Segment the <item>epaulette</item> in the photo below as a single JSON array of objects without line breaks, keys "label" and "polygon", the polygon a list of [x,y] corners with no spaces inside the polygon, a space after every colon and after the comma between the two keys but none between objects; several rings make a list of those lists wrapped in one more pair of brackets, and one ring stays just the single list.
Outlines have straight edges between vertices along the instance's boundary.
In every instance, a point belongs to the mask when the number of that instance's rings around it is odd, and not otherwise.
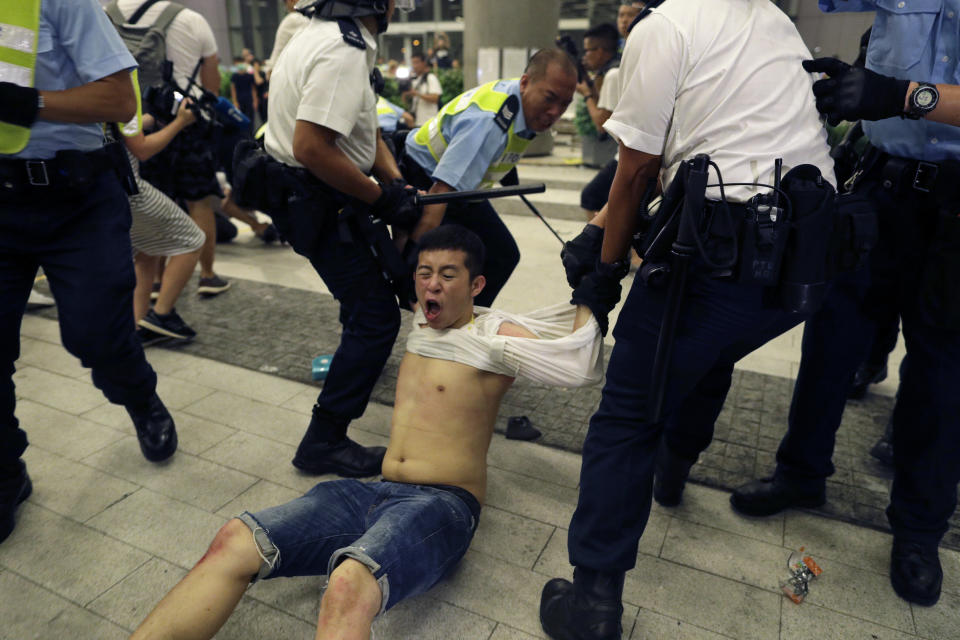
[{"label": "epaulette", "polygon": [[359,28],[353,20],[342,18],[337,20],[344,41],[349,45],[364,51],[367,47]]},{"label": "epaulette", "polygon": [[512,93],[504,102],[497,113],[494,120],[498,127],[502,129],[504,132],[508,131],[511,125],[515,119],[520,109],[520,98]]}]

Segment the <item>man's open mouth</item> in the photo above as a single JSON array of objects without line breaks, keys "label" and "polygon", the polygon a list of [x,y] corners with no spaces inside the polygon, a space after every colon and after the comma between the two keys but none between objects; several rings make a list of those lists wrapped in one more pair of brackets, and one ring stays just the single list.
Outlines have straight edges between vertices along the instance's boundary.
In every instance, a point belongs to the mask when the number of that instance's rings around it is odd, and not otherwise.
[{"label": "man's open mouth", "polygon": [[428,300],[425,302],[424,313],[427,320],[432,320],[437,318],[440,314],[442,307],[438,301],[434,300]]}]

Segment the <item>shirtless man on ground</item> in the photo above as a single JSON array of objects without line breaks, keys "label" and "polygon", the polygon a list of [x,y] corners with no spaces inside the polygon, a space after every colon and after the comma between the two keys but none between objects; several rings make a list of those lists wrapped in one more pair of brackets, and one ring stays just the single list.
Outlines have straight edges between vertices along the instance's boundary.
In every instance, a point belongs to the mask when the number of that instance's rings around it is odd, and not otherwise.
[{"label": "shirtless man on ground", "polygon": [[[299,499],[255,513],[245,512],[222,527],[201,560],[163,599],[134,633],[132,638],[211,638],[228,618],[251,582],[261,579],[310,575],[330,575],[321,603],[316,639],[368,639],[373,618],[404,599],[428,590],[459,562],[473,537],[486,489],[486,457],[500,403],[515,377],[450,360],[416,354],[412,339],[399,369],[390,441],[382,467],[383,482],[364,482],[348,479],[321,482]],[[446,224],[422,236],[415,279],[419,310],[415,318],[421,340],[443,340],[450,330],[464,329],[476,336],[483,331],[474,314],[473,299],[486,283],[480,272],[484,250],[481,240],[465,228]],[[599,375],[600,334],[588,308],[577,308],[572,331],[591,323],[582,333],[587,341],[573,348],[580,362],[586,362],[581,354],[594,348],[593,364],[575,365],[570,386],[596,381]],[[537,334],[519,324],[503,320],[494,333],[512,338],[538,338]]]}]

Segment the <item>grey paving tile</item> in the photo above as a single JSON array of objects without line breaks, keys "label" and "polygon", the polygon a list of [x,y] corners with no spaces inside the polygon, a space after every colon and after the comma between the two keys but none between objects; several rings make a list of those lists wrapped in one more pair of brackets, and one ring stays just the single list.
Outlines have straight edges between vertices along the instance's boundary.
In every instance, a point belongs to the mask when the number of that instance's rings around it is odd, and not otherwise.
[{"label": "grey paving tile", "polygon": [[913,615],[918,635],[933,640],[952,640],[958,638],[958,612],[960,612],[960,596],[953,594],[943,593],[938,603],[932,607],[924,607],[912,605]]},{"label": "grey paving tile", "polygon": [[100,640],[121,640],[128,636],[128,632],[103,618],[72,603],[9,571],[2,571],[0,575],[0,618],[0,640],[47,640],[53,638],[96,638]]},{"label": "grey paving tile", "polygon": [[859,618],[848,616],[826,608],[814,605],[807,601],[799,605],[784,601],[781,620],[781,638],[839,638],[855,640],[907,640],[916,636],[873,623]]},{"label": "grey paving tile", "polygon": [[[534,570],[549,574],[563,575],[570,571],[567,546],[568,540],[568,529],[558,527],[554,532],[547,545],[542,552]],[[638,553],[654,556],[659,556],[668,530],[671,525],[672,519],[661,512],[653,511],[646,528],[638,546]]]},{"label": "grey paving tile", "polygon": [[247,597],[254,599],[311,624],[316,625],[319,611],[319,606],[322,590],[327,581],[326,576],[308,576],[310,577],[280,578],[261,581],[251,586],[247,593]]},{"label": "grey paving tile", "polygon": [[668,531],[673,519],[669,509],[659,508],[655,508],[651,510],[650,516],[638,546],[639,553],[644,553],[650,555],[659,556]]},{"label": "grey paving tile", "polygon": [[200,559],[219,528],[226,519],[146,489],[141,489],[88,521],[89,526],[188,570]]},{"label": "grey paving tile", "polygon": [[294,446],[267,439],[250,433],[238,432],[206,451],[202,457],[227,467],[241,469],[250,474],[303,493],[310,489],[319,481],[336,478],[332,475],[318,476],[309,476],[300,472],[290,464],[295,452]]},{"label": "grey paving tile", "polygon": [[115,430],[90,420],[79,417],[24,399],[17,402],[16,413],[23,429],[27,431],[31,445],[41,447],[49,451],[73,460],[78,460],[120,439],[123,435]]},{"label": "grey paving tile", "polygon": [[316,623],[309,623],[250,598],[245,597],[220,631],[216,636],[217,640],[248,640],[252,638],[259,640],[311,640],[315,637]]},{"label": "grey paving tile", "polygon": [[574,488],[578,487],[581,462],[581,456],[569,452],[542,446],[532,442],[509,440],[499,434],[494,434],[487,457],[488,465],[512,472],[537,478],[551,483]]},{"label": "grey paving tile", "polygon": [[31,313],[28,313],[23,316],[21,326],[21,335],[47,342],[59,344],[61,340],[60,335],[59,325],[57,321],[42,317]]},{"label": "grey paving tile", "polygon": [[102,393],[89,382],[82,382],[76,379],[29,366],[19,370],[14,377],[17,397],[32,400],[40,404],[58,409],[72,415],[78,415],[107,402]]},{"label": "grey paving tile", "polygon": [[389,438],[392,418],[393,406],[371,401],[368,405],[363,415],[359,418],[351,423],[351,430],[361,430]]},{"label": "grey paving tile", "polygon": [[83,367],[78,359],[72,355],[61,345],[34,339],[28,338],[21,340],[20,358],[18,360],[18,368],[29,365],[61,375],[73,378],[89,377],[90,371]]},{"label": "grey paving tile", "polygon": [[[112,504],[137,490],[137,485],[83,464],[71,461],[37,447],[28,447],[24,455],[34,488],[30,500],[59,514],[82,522],[99,513]],[[143,465],[150,463],[138,456]]]},{"label": "grey paving tile", "polygon": [[[237,431],[236,429],[177,410],[171,410],[178,434],[178,450],[197,455],[225,439]],[[115,429],[130,435],[135,433],[129,416],[123,407],[111,404],[105,404],[86,413],[82,417]]]},{"label": "grey paving tile", "polygon": [[117,624],[128,629],[134,629],[139,625],[166,594],[188,571],[158,558],[153,558],[88,604],[86,608],[99,614]]},{"label": "grey paving tile", "polygon": [[169,375],[158,376],[157,392],[169,410],[181,409],[203,398],[215,393],[216,389],[210,386],[206,386],[194,381],[184,381]]},{"label": "grey paving tile", "polygon": [[531,635],[502,623],[497,623],[497,625],[489,639],[490,640],[535,640],[536,636]]},{"label": "grey paving tile", "polygon": [[792,511],[786,514],[784,546],[794,550],[802,547],[816,559],[833,559],[865,569],[889,575],[889,563],[892,538],[890,534],[863,527],[856,526],[804,512]]},{"label": "grey paving tile", "polygon": [[228,518],[234,517],[245,511],[258,511],[265,508],[283,504],[303,495],[303,492],[260,479],[252,486],[216,511],[217,514]]},{"label": "grey paving tile", "polygon": [[222,391],[218,391],[184,408],[183,412],[211,421],[220,423],[230,427],[296,446],[301,440],[309,422],[304,416],[298,413],[269,404]]},{"label": "grey paving tile", "polygon": [[385,640],[406,640],[412,638],[419,640],[448,640],[454,638],[458,640],[488,640],[497,623],[492,620],[447,603],[435,600],[428,593],[399,603],[373,624],[374,638]]},{"label": "grey paving tile", "polygon": [[[433,589],[430,594],[434,597],[540,638],[544,637],[539,620],[539,605],[542,588],[548,578],[541,574],[527,570],[471,549],[452,574]],[[631,625],[636,613],[636,606],[626,606],[624,614],[625,625]]]},{"label": "grey paving tile", "polygon": [[233,393],[239,396],[248,397],[275,405],[284,403],[303,390],[302,384],[240,367],[205,359],[197,359],[191,364],[172,373],[178,379]]},{"label": "grey paving tile", "polygon": [[574,488],[566,487],[491,467],[488,471],[488,480],[486,504],[519,515],[556,526],[567,527],[577,504],[578,491]]},{"label": "grey paving tile", "polygon": [[779,583],[787,577],[786,563],[790,552],[781,547],[675,518],[671,524],[660,555],[663,559],[771,591],[778,589]]},{"label": "grey paving tile", "polygon": [[837,612],[868,620],[877,624],[909,633],[914,633],[914,626],[909,604],[897,596],[893,590],[888,576],[842,563],[836,560],[819,562],[824,573],[812,583],[807,599],[810,603],[822,606]]},{"label": "grey paving tile", "polygon": [[312,386],[307,386],[291,398],[279,406],[308,416],[311,415],[312,411],[322,387]]},{"label": "grey paving tile", "polygon": [[782,540],[784,519],[782,514],[764,518],[749,518],[735,513],[729,503],[729,492],[689,483],[684,491],[682,503],[676,507],[662,509],[676,518],[711,526],[732,533],[779,545]]},{"label": "grey paving tile", "polygon": [[152,464],[142,457],[136,436],[129,436],[86,458],[84,463],[123,478],[161,494],[193,505],[208,511],[213,511],[235,498],[258,481],[256,477],[228,468],[181,451],[161,464]]},{"label": "grey paving tile", "polygon": [[509,513],[488,505],[482,512],[478,528],[471,543],[471,548],[531,570],[554,530],[553,526],[538,522]]},{"label": "grey paving tile", "polygon": [[941,548],[939,552],[944,575],[942,589],[946,592],[952,593],[956,595],[960,595],[960,552]]},{"label": "grey paving tile", "polygon": [[28,503],[21,507],[16,528],[9,538],[0,546],[0,565],[20,574],[61,596],[79,604],[86,604],[150,559],[148,554],[69,519]]},{"label": "grey paving tile", "polygon": [[648,609],[640,608],[629,640],[722,640],[728,637],[658,613]]},{"label": "grey paving tile", "polygon": [[779,636],[780,595],[738,582],[641,554],[634,571],[628,573],[623,599],[701,628],[744,640],[749,639],[766,640]]}]

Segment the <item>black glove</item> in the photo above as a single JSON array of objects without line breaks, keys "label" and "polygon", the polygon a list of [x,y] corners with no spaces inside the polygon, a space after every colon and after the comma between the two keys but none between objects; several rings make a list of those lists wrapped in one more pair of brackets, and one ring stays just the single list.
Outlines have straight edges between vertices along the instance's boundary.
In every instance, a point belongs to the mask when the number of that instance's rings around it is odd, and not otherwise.
[{"label": "black glove", "polygon": [[30,128],[36,120],[39,109],[39,90],[32,88],[24,87],[8,82],[0,82],[0,120],[15,125]]},{"label": "black glove", "polygon": [[413,229],[419,220],[421,211],[419,206],[415,203],[416,190],[410,187],[403,179],[397,178],[387,184],[381,184],[382,192],[376,201],[371,204],[371,213],[388,224],[407,230]]},{"label": "black glove", "polygon": [[612,269],[598,264],[598,268],[583,277],[579,284],[574,290],[572,295],[571,304],[578,304],[587,306],[599,324],[602,336],[606,336],[609,324],[608,315],[620,300],[621,292],[620,280],[624,277],[618,273],[611,273]]},{"label": "black glove", "polygon": [[802,61],[803,68],[809,72],[824,72],[831,77],[817,81],[812,85],[818,111],[826,115],[828,123],[834,126],[843,120],[878,120],[902,115],[909,81],[885,76],[864,68],[854,67],[835,58],[818,58]]},{"label": "black glove", "polygon": [[561,259],[566,272],[566,277],[571,288],[576,288],[583,277],[593,269],[600,255],[604,232],[602,228],[592,224],[587,224],[582,232],[572,240],[564,243],[561,253]]}]

